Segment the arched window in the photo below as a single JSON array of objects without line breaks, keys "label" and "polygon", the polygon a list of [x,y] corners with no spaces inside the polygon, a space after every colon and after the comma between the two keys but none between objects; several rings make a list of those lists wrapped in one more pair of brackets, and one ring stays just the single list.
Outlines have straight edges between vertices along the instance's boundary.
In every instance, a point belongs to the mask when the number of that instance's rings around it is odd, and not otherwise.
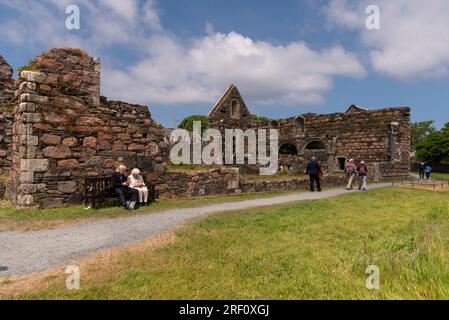
[{"label": "arched window", "polygon": [[284,155],[297,155],[298,153],[296,146],[291,142],[285,142],[283,143],[282,143],[279,150],[279,154]]},{"label": "arched window", "polygon": [[322,141],[318,140],[313,140],[306,145],[305,149],[310,150],[319,150],[326,149],[326,146]]},{"label": "arched window", "polygon": [[232,117],[237,119],[240,118],[240,104],[238,100],[232,100],[231,105],[231,115]]},{"label": "arched window", "polygon": [[347,158],[345,157],[337,157],[337,161],[339,170],[344,171],[345,169]]}]

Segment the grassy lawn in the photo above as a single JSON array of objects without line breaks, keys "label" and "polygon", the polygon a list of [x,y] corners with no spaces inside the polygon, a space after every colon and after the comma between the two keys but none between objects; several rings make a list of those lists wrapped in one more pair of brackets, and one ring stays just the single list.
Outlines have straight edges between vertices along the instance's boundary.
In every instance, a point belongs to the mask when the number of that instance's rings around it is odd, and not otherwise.
[{"label": "grassy lawn", "polygon": [[[160,247],[141,247],[137,250],[122,250],[112,258],[93,259],[81,267],[81,290],[69,291],[65,289],[65,277],[63,273],[45,279],[33,286],[32,292],[8,296],[34,299],[57,298],[82,299],[329,299],[449,299],[449,230],[448,193],[434,193],[429,191],[394,188],[386,188],[341,196],[335,198],[219,214],[192,222],[177,230],[172,241]],[[370,264],[380,267],[381,290],[368,290],[365,286],[366,277],[365,270]]]},{"label": "grassy lawn", "polygon": [[431,177],[434,179],[439,179],[447,181],[449,181],[449,173],[441,173],[435,172],[431,174]]},{"label": "grassy lawn", "polygon": [[51,228],[60,226],[66,224],[95,219],[120,217],[138,214],[154,213],[173,208],[196,207],[217,203],[246,200],[273,196],[288,193],[286,192],[267,192],[269,193],[246,194],[223,196],[216,196],[186,199],[182,200],[159,200],[147,207],[141,208],[135,211],[128,211],[118,206],[107,206],[96,209],[87,209],[82,205],[53,209],[46,209],[18,210],[6,201],[0,201],[0,231],[21,230],[36,230],[44,228]]}]

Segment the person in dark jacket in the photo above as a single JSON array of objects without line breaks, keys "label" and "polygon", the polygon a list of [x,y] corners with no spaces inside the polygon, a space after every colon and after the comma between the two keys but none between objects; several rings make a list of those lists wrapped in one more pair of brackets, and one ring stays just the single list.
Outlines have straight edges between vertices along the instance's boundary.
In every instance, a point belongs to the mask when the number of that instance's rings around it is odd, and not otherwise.
[{"label": "person in dark jacket", "polygon": [[426,167],[424,162],[422,162],[418,164],[419,178],[419,180],[424,180],[425,178],[425,167]]},{"label": "person in dark jacket", "polygon": [[127,170],[126,166],[123,165],[119,165],[116,170],[117,171],[113,174],[114,186],[115,190],[120,199],[120,201],[123,207],[128,210],[133,210],[136,208],[136,204],[138,199],[138,191],[135,189],[129,188],[129,184],[127,176],[125,174]]},{"label": "person in dark jacket", "polygon": [[317,188],[318,192],[321,192],[320,177],[321,168],[319,163],[318,162],[315,157],[312,157],[311,161],[307,164],[306,174],[309,175],[310,181],[310,191],[313,192],[315,191],[315,183]]}]

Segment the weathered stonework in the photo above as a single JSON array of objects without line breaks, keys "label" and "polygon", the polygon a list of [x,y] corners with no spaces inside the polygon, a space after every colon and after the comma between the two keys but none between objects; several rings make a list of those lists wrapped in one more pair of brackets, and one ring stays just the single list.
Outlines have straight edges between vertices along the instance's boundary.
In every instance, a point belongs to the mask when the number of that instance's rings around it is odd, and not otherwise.
[{"label": "weathered stonework", "polygon": [[[221,194],[234,194],[243,191],[295,190],[307,186],[308,179],[282,179],[278,181],[247,183],[240,181],[239,168],[221,167],[210,170],[167,170],[170,145],[170,129],[165,129],[152,119],[148,107],[110,100],[100,96],[100,62],[79,49],[51,49],[36,58],[31,70],[21,71],[14,83],[12,76],[12,70],[0,56],[0,175],[6,171],[10,173],[7,189],[7,197],[20,207],[57,207],[82,201],[84,192],[83,180],[87,176],[110,176],[117,165],[124,164],[130,168],[136,167],[142,170],[147,182],[154,184],[160,199],[170,199]],[[341,163],[350,158],[367,161],[372,179],[409,175],[409,132],[410,108],[395,108],[379,110],[368,110],[352,105],[347,112],[327,115],[306,114],[296,117],[269,121],[253,119],[237,87],[231,86],[209,114],[209,127],[221,129],[235,128],[280,129],[280,164],[283,168],[304,170],[305,164],[312,156],[318,157],[326,171],[327,183],[340,184],[345,177],[340,172]],[[320,144],[324,149],[308,148],[311,144]],[[0,195],[4,192],[0,179]],[[257,168],[241,167],[258,172]]]},{"label": "weathered stonework", "polygon": [[342,171],[345,162],[351,158],[358,162],[363,160],[368,164],[371,178],[375,180],[388,177],[401,177],[408,176],[410,169],[410,108],[391,108],[375,110],[369,110],[353,105],[344,113],[337,113],[325,115],[319,115],[311,113],[285,119],[269,120],[253,120],[236,86],[231,86],[209,114],[209,127],[221,130],[238,128],[243,129],[251,128],[258,129],[279,129],[280,166],[294,169],[305,170],[306,163],[315,155],[325,169],[330,173]]},{"label": "weathered stonework", "polygon": [[166,130],[153,121],[147,107],[115,101],[108,101],[104,98],[100,98],[100,62],[79,49],[53,49],[36,58],[35,71],[22,71],[17,80],[17,109],[15,114],[13,152],[13,168],[9,186],[9,197],[19,206],[57,206],[80,202],[83,196],[83,179],[87,176],[106,176],[111,175],[115,167],[122,163],[131,168],[138,167],[145,173],[154,172],[156,167],[163,171],[169,147]]},{"label": "weathered stonework", "polygon": [[166,171],[161,174],[150,174],[146,177],[156,185],[155,189],[160,199],[176,199],[197,196],[223,195],[240,193],[239,169],[235,168],[215,168],[217,169],[206,170],[184,171],[180,170],[174,171]]},{"label": "weathered stonework", "polygon": [[13,115],[14,107],[13,74],[13,70],[3,58],[0,54],[0,198],[4,195],[5,191],[7,175],[11,167],[11,155],[12,133]]},{"label": "weathered stonework", "polygon": [[[262,192],[281,191],[308,190],[310,181],[308,175],[300,178],[280,178],[275,180],[271,180],[252,182],[241,182],[241,192]],[[347,179],[345,174],[339,173],[324,177],[323,183],[327,185],[344,185]]]}]

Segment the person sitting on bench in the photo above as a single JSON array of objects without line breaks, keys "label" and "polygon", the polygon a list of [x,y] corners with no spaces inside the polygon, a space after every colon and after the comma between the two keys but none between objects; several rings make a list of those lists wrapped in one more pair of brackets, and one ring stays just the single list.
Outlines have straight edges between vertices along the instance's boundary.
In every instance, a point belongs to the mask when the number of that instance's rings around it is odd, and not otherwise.
[{"label": "person sitting on bench", "polygon": [[125,174],[127,170],[126,166],[122,165],[119,165],[116,170],[117,171],[113,174],[114,186],[115,190],[120,199],[120,201],[123,207],[128,210],[132,210],[136,209],[136,205],[138,198],[139,194],[137,190],[129,187],[129,183],[126,175]]},{"label": "person sitting on bench", "polygon": [[143,178],[139,169],[136,168],[131,171],[131,175],[128,176],[128,179],[129,187],[138,191],[139,195],[139,205],[146,206],[148,205],[148,196],[149,192],[148,189],[145,184]]}]

